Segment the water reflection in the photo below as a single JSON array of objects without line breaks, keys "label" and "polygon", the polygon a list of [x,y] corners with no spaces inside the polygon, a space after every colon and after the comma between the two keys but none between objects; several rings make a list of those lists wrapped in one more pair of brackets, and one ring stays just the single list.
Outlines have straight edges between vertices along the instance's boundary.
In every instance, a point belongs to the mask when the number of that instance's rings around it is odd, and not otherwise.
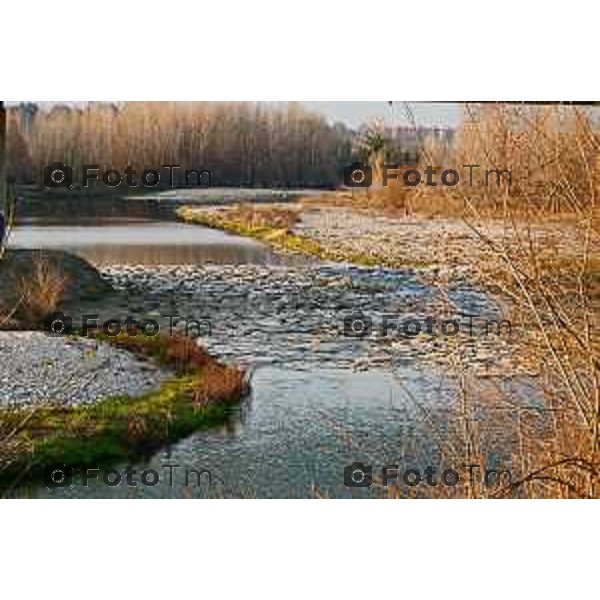
[{"label": "water reflection", "polygon": [[51,225],[23,224],[14,229],[9,242],[12,247],[61,249],[75,253],[95,264],[133,264],[160,265],[212,263],[224,264],[265,263],[278,262],[277,258],[269,248],[253,240],[229,235],[220,231],[176,222],[154,222],[124,217],[108,218],[104,217],[102,225],[88,223],[75,225],[55,224]]},{"label": "water reflection", "polygon": [[[42,486],[21,488],[17,494],[51,498],[66,497],[124,498],[131,497],[159,498],[206,497],[268,497],[273,498],[310,497],[315,490],[333,497],[351,496],[343,481],[343,467],[359,459],[371,464],[396,463],[402,458],[404,440],[408,432],[407,423],[402,417],[406,402],[402,389],[389,373],[377,370],[359,373],[317,368],[305,372],[281,368],[266,367],[256,371],[253,381],[253,395],[240,407],[236,408],[227,422],[220,427],[199,431],[151,457],[132,463],[138,483],[143,470],[152,469],[161,475],[159,485],[128,488],[124,481],[118,486],[108,487],[101,481],[91,480],[88,487],[49,489]],[[185,486],[184,470],[209,470],[212,478],[211,487],[202,479],[201,485]],[[405,369],[407,385],[435,389],[435,381],[417,371]],[[164,464],[178,464],[179,468],[170,486]],[[377,497],[377,491],[357,490],[360,496]],[[422,436],[421,452],[428,452],[431,444]],[[128,463],[109,466],[124,473]]]}]

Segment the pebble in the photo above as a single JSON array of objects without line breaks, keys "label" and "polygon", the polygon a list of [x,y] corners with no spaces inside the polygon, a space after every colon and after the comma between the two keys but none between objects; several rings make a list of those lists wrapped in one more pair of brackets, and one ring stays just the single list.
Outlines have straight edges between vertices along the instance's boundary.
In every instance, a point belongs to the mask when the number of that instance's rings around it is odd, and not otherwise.
[{"label": "pebble", "polygon": [[158,388],[163,380],[171,376],[170,372],[148,361],[137,358],[128,352],[89,338],[47,337],[43,332],[25,331],[0,331],[0,407],[24,408],[49,402],[65,406],[89,403],[115,395],[137,396]]},{"label": "pebble", "polygon": [[[247,364],[270,362],[304,368],[317,364],[340,368],[363,368],[368,364],[379,365],[383,362],[414,361],[444,363],[450,353],[448,341],[442,337],[431,339],[426,332],[414,338],[381,335],[382,315],[389,314],[396,316],[398,320],[431,316],[437,319],[459,318],[460,313],[474,313],[486,318],[498,318],[499,311],[483,292],[464,287],[451,289],[452,307],[435,288],[422,282],[412,270],[370,268],[330,264],[293,266],[248,264],[244,265],[174,265],[135,267],[124,265],[105,266],[101,274],[122,293],[127,302],[118,309],[124,314],[141,306],[152,307],[165,316],[174,305],[182,317],[210,320],[211,334],[201,338],[201,344],[218,357]],[[510,356],[511,347],[502,345],[496,336],[470,338],[461,331],[463,351],[473,365],[490,352]],[[344,335],[344,320],[361,312],[373,320],[373,333],[370,338],[358,339]],[[133,311],[134,318],[144,315]]]}]

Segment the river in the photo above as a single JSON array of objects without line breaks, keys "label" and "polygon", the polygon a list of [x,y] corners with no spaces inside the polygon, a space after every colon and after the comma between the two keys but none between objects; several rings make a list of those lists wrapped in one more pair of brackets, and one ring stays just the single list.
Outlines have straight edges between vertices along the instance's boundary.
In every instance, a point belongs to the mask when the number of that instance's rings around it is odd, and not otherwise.
[{"label": "river", "polygon": [[[201,340],[216,356],[242,364],[251,370],[252,393],[220,427],[200,431],[131,465],[138,475],[149,468],[161,474],[158,485],[112,486],[91,479],[88,486],[47,490],[44,486],[24,486],[18,493],[41,497],[265,497],[276,498],[325,496],[342,497],[379,495],[375,489],[348,489],[344,484],[344,467],[358,460],[378,470],[385,463],[437,464],[440,456],[421,407],[443,416],[452,406],[456,389],[441,366],[445,348],[415,340],[359,339],[343,336],[345,320],[360,310],[376,320],[386,313],[422,316],[430,313],[440,300],[436,291],[421,282],[412,270],[371,269],[280,257],[262,244],[199,226],[180,224],[152,206],[137,203],[134,210],[122,204],[119,208],[58,214],[54,211],[51,218],[23,215],[10,243],[20,247],[61,248],[81,255],[97,266],[105,278],[127,295],[124,305],[110,308],[131,314],[174,314],[211,321],[211,332]],[[493,311],[483,294],[459,288],[453,298],[466,312]],[[210,472],[211,486],[204,472],[199,485],[185,487],[185,469]],[[110,466],[124,472],[127,464]]]}]

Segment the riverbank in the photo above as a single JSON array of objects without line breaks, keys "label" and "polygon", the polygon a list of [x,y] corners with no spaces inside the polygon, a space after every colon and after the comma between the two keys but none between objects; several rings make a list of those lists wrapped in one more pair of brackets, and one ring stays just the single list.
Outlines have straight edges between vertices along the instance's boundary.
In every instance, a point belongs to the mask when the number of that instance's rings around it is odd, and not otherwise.
[{"label": "riverbank", "polygon": [[365,244],[363,239],[354,237],[355,245],[340,248],[328,233],[326,221],[307,228],[305,220],[306,215],[301,204],[293,207],[275,204],[269,206],[241,205],[230,207],[204,207],[182,206],[175,212],[184,221],[226,231],[234,234],[253,238],[259,240],[284,253],[301,254],[325,261],[350,263],[365,266],[379,266],[398,268],[410,266],[419,267],[429,266],[428,262],[388,252],[383,244]]},{"label": "riverbank", "polygon": [[57,219],[67,218],[71,215],[85,215],[91,219],[96,219],[101,215],[126,210],[132,215],[143,217],[150,214],[159,219],[170,220],[174,208],[186,204],[202,206],[231,205],[242,202],[265,203],[292,203],[301,198],[324,197],[335,193],[319,189],[284,189],[238,188],[234,187],[130,188],[125,193],[119,188],[109,188],[105,186],[92,186],[88,188],[49,188],[23,185],[17,188],[16,220],[17,224],[32,218],[41,217],[47,222]]},{"label": "riverbank", "polygon": [[102,279],[96,268],[80,257],[61,250],[45,249],[21,249],[9,248],[0,262],[0,330],[25,330],[42,328],[44,317],[56,311],[74,307],[90,299],[99,300],[113,292],[111,286]]},{"label": "riverbank", "polygon": [[445,285],[451,278],[479,284],[507,300],[511,298],[514,278],[506,260],[528,261],[527,252],[535,253],[535,261],[542,274],[558,270],[565,281],[572,281],[577,277],[583,249],[588,253],[586,283],[590,283],[592,296],[600,300],[600,264],[597,258],[600,254],[600,244],[597,238],[583,239],[576,219],[565,217],[508,220],[493,216],[474,221],[454,216],[432,216],[416,214],[390,215],[380,210],[349,206],[347,198],[333,194],[326,198],[307,198],[293,205],[243,205],[212,207],[182,206],[175,212],[182,220],[260,240],[280,252],[301,254],[332,262],[369,266],[413,269],[435,285]]},{"label": "riverbank", "polygon": [[122,459],[150,452],[170,441],[182,438],[199,428],[221,422],[232,405],[240,400],[249,390],[242,370],[217,361],[190,339],[179,337],[131,337],[126,334],[114,338],[100,337],[97,341],[110,344],[124,352],[148,360],[156,366],[165,368],[159,388],[136,396],[118,394],[89,403],[73,403],[69,405],[47,399],[27,409],[5,408],[0,411],[0,434],[2,438],[2,453],[0,457],[0,478],[4,485],[15,485],[24,479],[37,478],[50,466],[62,463],[70,468]]},{"label": "riverbank", "polygon": [[[118,300],[120,294],[94,267],[81,258],[63,251],[9,249],[0,265],[2,310],[0,314],[0,383],[3,391],[0,400],[0,480],[4,486],[39,477],[47,467],[61,462],[71,467],[115,460],[148,452],[171,440],[179,439],[200,427],[222,422],[230,406],[248,392],[243,370],[218,361],[194,341],[175,332],[148,338],[140,333],[130,336],[128,332],[113,338],[103,334],[79,337],[77,321],[87,306],[89,314]],[[70,328],[64,335],[47,335],[48,320],[59,310],[67,314],[59,320]]]},{"label": "riverbank", "polygon": [[466,236],[476,239],[461,220],[455,219],[434,220],[416,217],[400,219],[335,204],[317,204],[313,201],[290,206],[275,204],[269,206],[245,205],[212,207],[182,206],[175,212],[182,220],[259,240],[284,253],[299,253],[326,261],[395,268],[437,269],[443,266],[454,268],[464,265]]},{"label": "riverbank", "polygon": [[49,404],[66,407],[95,403],[105,398],[119,395],[133,397],[156,391],[165,380],[173,376],[175,372],[153,362],[94,339],[71,336],[49,337],[41,331],[1,331],[0,336],[0,383],[2,391],[0,398],[0,409],[31,409]]}]

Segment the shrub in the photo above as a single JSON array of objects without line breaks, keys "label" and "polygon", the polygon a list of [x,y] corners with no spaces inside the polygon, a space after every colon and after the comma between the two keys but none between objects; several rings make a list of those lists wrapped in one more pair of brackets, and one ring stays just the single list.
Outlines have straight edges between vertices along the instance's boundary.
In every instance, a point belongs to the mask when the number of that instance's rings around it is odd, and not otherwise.
[{"label": "shrub", "polygon": [[19,310],[25,322],[31,325],[37,325],[48,315],[56,311],[62,299],[68,280],[56,265],[42,256],[38,256],[34,260],[33,266],[29,275],[20,279],[18,290],[21,301]]}]

